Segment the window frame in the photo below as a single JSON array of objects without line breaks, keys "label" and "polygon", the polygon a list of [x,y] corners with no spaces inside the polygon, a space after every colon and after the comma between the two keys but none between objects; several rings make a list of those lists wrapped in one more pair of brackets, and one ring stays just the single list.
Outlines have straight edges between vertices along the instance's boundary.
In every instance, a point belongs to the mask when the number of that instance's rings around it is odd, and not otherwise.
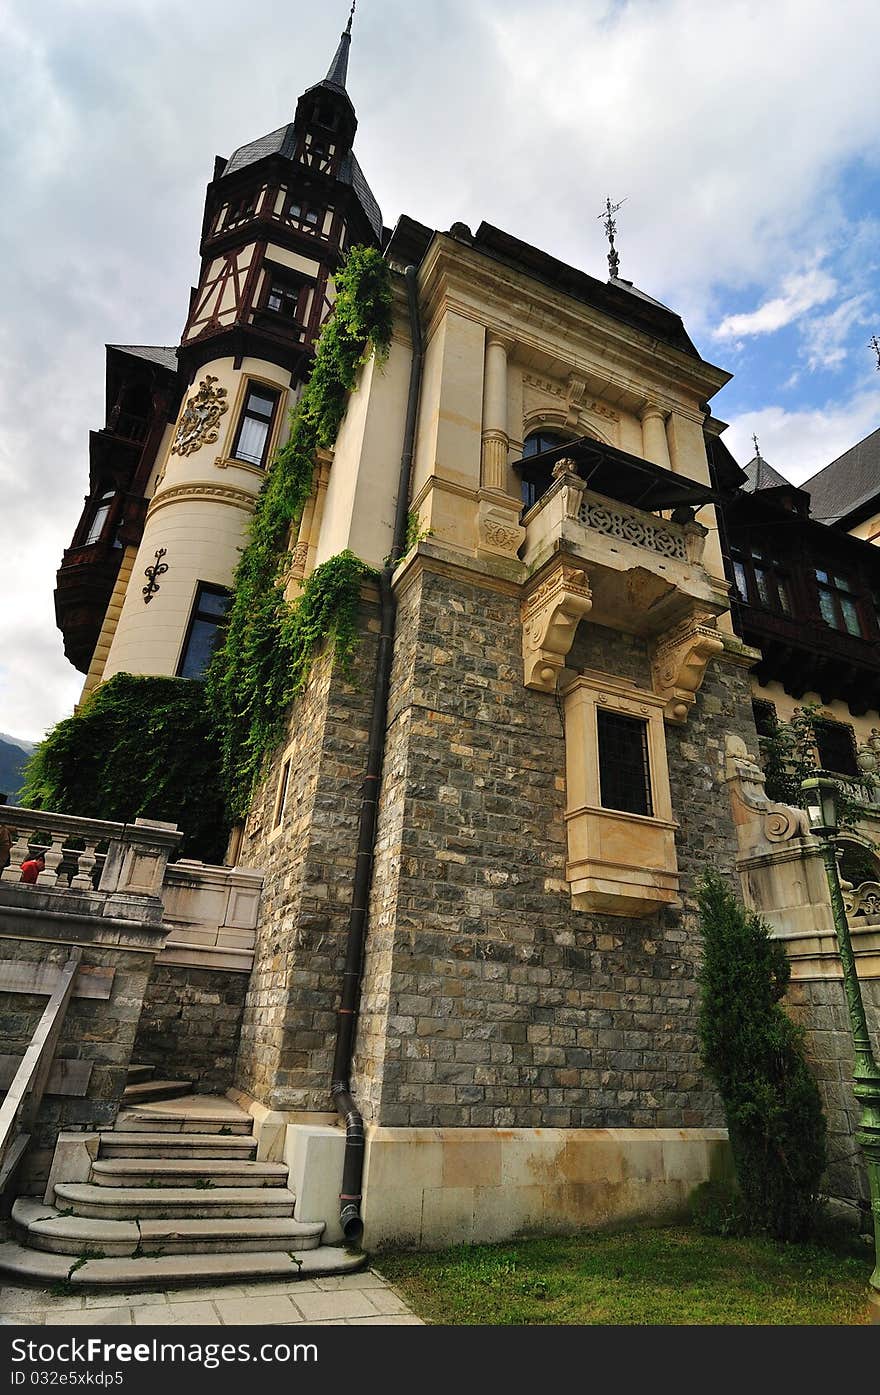
[{"label": "window frame", "polygon": [[[814,565],[812,569],[813,582],[816,589],[817,611],[821,622],[836,632],[864,639],[868,637],[863,605],[863,597],[854,587],[851,578],[842,572],[838,573],[832,565],[821,567]],[[822,608],[822,599],[823,594],[828,596],[837,619],[837,624],[829,621]],[[856,629],[852,629],[847,622],[843,601],[851,602],[855,615]]]},{"label": "window frame", "polygon": [[[92,503],[89,515],[90,520],[86,528],[82,546],[94,546],[102,541],[111,515],[118,490],[114,485],[103,490]],[[96,532],[96,525],[103,510],[103,516]]]},{"label": "window frame", "polygon": [[[599,777],[599,797],[602,808],[618,813],[627,813],[643,817],[653,817],[653,785],[647,717],[617,710],[601,702],[596,708],[598,773]],[[631,796],[628,802],[611,802],[613,793],[610,776],[615,775],[615,762],[609,746],[614,737],[615,724],[619,735],[628,729],[636,735],[637,753],[641,765],[640,778],[633,783],[631,791],[625,791],[624,798]],[[617,762],[617,774],[622,766]],[[637,803],[645,807],[630,807]]]},{"label": "window frame", "polygon": [[[759,548],[732,547],[730,553],[731,577],[735,599],[761,610],[791,619],[794,613],[791,570],[786,564]],[[770,600],[766,594],[768,581],[774,591],[774,599]]]},{"label": "window frame", "polygon": [[[819,768],[831,774],[851,779],[861,779],[862,777],[857,758],[857,744],[855,731],[852,725],[833,718],[817,716],[813,719],[813,733]],[[823,758],[820,742],[820,733],[823,729],[829,732],[833,731],[837,736],[846,740],[848,748],[847,756],[851,756],[851,769],[844,770],[827,763]]]},{"label": "window frame", "polygon": [[[247,468],[265,471],[271,450],[278,418],[283,389],[274,384],[268,383],[260,379],[247,378],[244,383],[228,455],[230,460]],[[261,455],[259,462],[238,455],[240,440],[245,420],[254,419],[264,423],[267,427]],[[256,414],[249,416],[247,408],[250,394],[252,390],[274,398],[272,412],[268,420]]]},{"label": "window frame", "polygon": [[[229,587],[224,587],[217,583],[204,582],[200,581],[196,582],[190,609],[190,613],[174,676],[181,678],[187,677],[183,671],[185,666],[194,629],[198,622],[215,618],[212,616],[199,615],[201,597],[205,594],[222,595],[232,604],[232,592]],[[221,629],[228,620],[228,606],[226,611],[218,621],[215,630]],[[188,675],[192,681],[202,681],[208,664],[199,675]]]}]

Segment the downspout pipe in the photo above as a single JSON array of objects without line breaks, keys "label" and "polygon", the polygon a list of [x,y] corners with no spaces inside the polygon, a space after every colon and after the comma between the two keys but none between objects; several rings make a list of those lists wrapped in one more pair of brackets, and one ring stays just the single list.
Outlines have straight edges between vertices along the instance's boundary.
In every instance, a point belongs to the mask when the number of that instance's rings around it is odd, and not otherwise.
[{"label": "downspout pipe", "polygon": [[412,343],[412,358],[391,554],[379,577],[381,623],[374,684],[366,769],[361,799],[355,871],[338,1021],[331,1090],[334,1105],[346,1128],[339,1221],[346,1241],[355,1246],[364,1234],[361,1212],[364,1141],[363,1119],[352,1096],[350,1078],[359,1004],[369,902],[375,854],[375,839],[384,750],[397,607],[391,584],[394,568],[406,550],[411,475],[424,352],[419,311],[416,266],[409,265],[405,274]]}]

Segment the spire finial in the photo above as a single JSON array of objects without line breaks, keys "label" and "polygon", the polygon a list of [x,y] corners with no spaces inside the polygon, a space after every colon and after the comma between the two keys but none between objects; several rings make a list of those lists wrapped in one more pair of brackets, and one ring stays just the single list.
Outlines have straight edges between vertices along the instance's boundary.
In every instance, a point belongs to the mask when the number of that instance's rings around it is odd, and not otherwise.
[{"label": "spire finial", "polygon": [[341,36],[339,44],[324,81],[345,89],[347,75],[348,59],[351,42],[352,23],[356,6],[356,0],[352,0],[351,8],[346,27]]},{"label": "spire finial", "polygon": [[754,432],[752,438],[754,446],[756,458],[760,461],[762,459],[757,436]]},{"label": "spire finial", "polygon": [[611,203],[610,197],[606,197],[605,209],[598,215],[598,219],[603,221],[609,244],[608,260],[610,279],[617,279],[619,271],[619,258],[614,241],[617,229],[614,216],[626,200],[622,200],[616,204]]},{"label": "spire finial", "polygon": [[877,368],[880,372],[880,341],[876,335],[873,335],[870,342],[870,346],[874,351],[877,357]]}]

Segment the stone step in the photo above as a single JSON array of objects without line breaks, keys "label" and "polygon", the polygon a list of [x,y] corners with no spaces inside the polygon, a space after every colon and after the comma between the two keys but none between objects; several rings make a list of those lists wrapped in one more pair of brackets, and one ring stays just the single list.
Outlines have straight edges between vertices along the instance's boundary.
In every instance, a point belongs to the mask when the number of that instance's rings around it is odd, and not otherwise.
[{"label": "stone step", "polygon": [[118,1127],[112,1131],[100,1133],[100,1158],[119,1158],[250,1159],[256,1151],[258,1142],[255,1138],[239,1134],[175,1133],[136,1131],[121,1131]]},{"label": "stone step", "polygon": [[131,1105],[125,1102],[114,1127],[126,1131],[183,1132],[203,1132],[214,1133],[230,1131],[236,1134],[251,1134],[253,1127],[253,1117],[224,1096],[186,1095],[179,1097]]},{"label": "stone step", "polygon": [[185,1219],[108,1220],[63,1214],[34,1198],[19,1198],[13,1205],[12,1220],[19,1240],[31,1248],[77,1257],[84,1253],[129,1257],[147,1254],[182,1254],[262,1252],[284,1250],[298,1252],[318,1248],[324,1228],[323,1223],[301,1223],[290,1217],[264,1217]]},{"label": "stone step", "polygon": [[130,1064],[127,1070],[127,1084],[140,1083],[152,1079],[155,1073],[156,1067],[151,1065],[143,1064]]},{"label": "stone step", "polygon": [[232,1119],[222,1114],[192,1118],[182,1115],[173,1116],[146,1112],[151,1107],[144,1105],[133,1109],[123,1109],[117,1117],[113,1131],[151,1133],[172,1136],[176,1134],[216,1134],[221,1131],[238,1136],[247,1136],[252,1134],[253,1120],[249,1115],[241,1119]]},{"label": "stone step", "polygon": [[365,1253],[353,1253],[338,1247],[322,1246],[292,1258],[286,1250],[256,1253],[147,1256],[143,1258],[114,1258],[90,1259],[74,1269],[71,1257],[32,1249],[11,1241],[0,1245],[0,1271],[11,1280],[43,1284],[69,1283],[71,1289],[108,1288],[143,1289],[196,1285],[250,1282],[262,1279],[307,1279],[351,1272],[363,1267],[367,1259]]},{"label": "stone step", "polygon": [[100,1186],[113,1187],[190,1187],[208,1190],[212,1187],[285,1187],[289,1171],[285,1164],[233,1159],[217,1159],[167,1158],[155,1156],[148,1158],[99,1158],[92,1164],[90,1180]]},{"label": "stone step", "polygon": [[126,1186],[122,1187],[66,1182],[55,1185],[55,1200],[58,1210],[85,1217],[126,1220],[163,1219],[204,1219],[217,1217],[235,1219],[257,1216],[265,1217],[292,1216],[295,1203],[294,1193],[284,1186],[262,1187],[223,1186],[214,1188]]},{"label": "stone step", "polygon": [[192,1081],[148,1080],[127,1085],[123,1092],[123,1104],[127,1106],[142,1102],[188,1095],[192,1088]]}]

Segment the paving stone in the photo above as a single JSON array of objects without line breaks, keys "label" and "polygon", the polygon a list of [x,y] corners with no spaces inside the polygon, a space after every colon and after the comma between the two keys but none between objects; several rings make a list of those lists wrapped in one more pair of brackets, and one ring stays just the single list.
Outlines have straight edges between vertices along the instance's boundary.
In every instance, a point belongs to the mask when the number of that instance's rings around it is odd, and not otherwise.
[{"label": "paving stone", "polygon": [[207,1301],[199,1301],[191,1303],[172,1302],[149,1305],[134,1310],[134,1321],[136,1325],[218,1325],[219,1320],[213,1304]]},{"label": "paving stone", "polygon": [[235,1298],[227,1300],[217,1299],[215,1305],[223,1323],[227,1325],[292,1324],[300,1321],[300,1314],[290,1298],[277,1294],[260,1297]]},{"label": "paving stone", "polygon": [[83,1309],[77,1312],[64,1312],[52,1317],[51,1322],[63,1326],[87,1325],[104,1326],[108,1325],[123,1326],[132,1326],[132,1310],[127,1306],[110,1307]]},{"label": "paving stone", "polygon": [[302,1295],[293,1300],[306,1322],[319,1321],[326,1319],[363,1317],[375,1315],[377,1310],[366,1291],[339,1291]]}]

